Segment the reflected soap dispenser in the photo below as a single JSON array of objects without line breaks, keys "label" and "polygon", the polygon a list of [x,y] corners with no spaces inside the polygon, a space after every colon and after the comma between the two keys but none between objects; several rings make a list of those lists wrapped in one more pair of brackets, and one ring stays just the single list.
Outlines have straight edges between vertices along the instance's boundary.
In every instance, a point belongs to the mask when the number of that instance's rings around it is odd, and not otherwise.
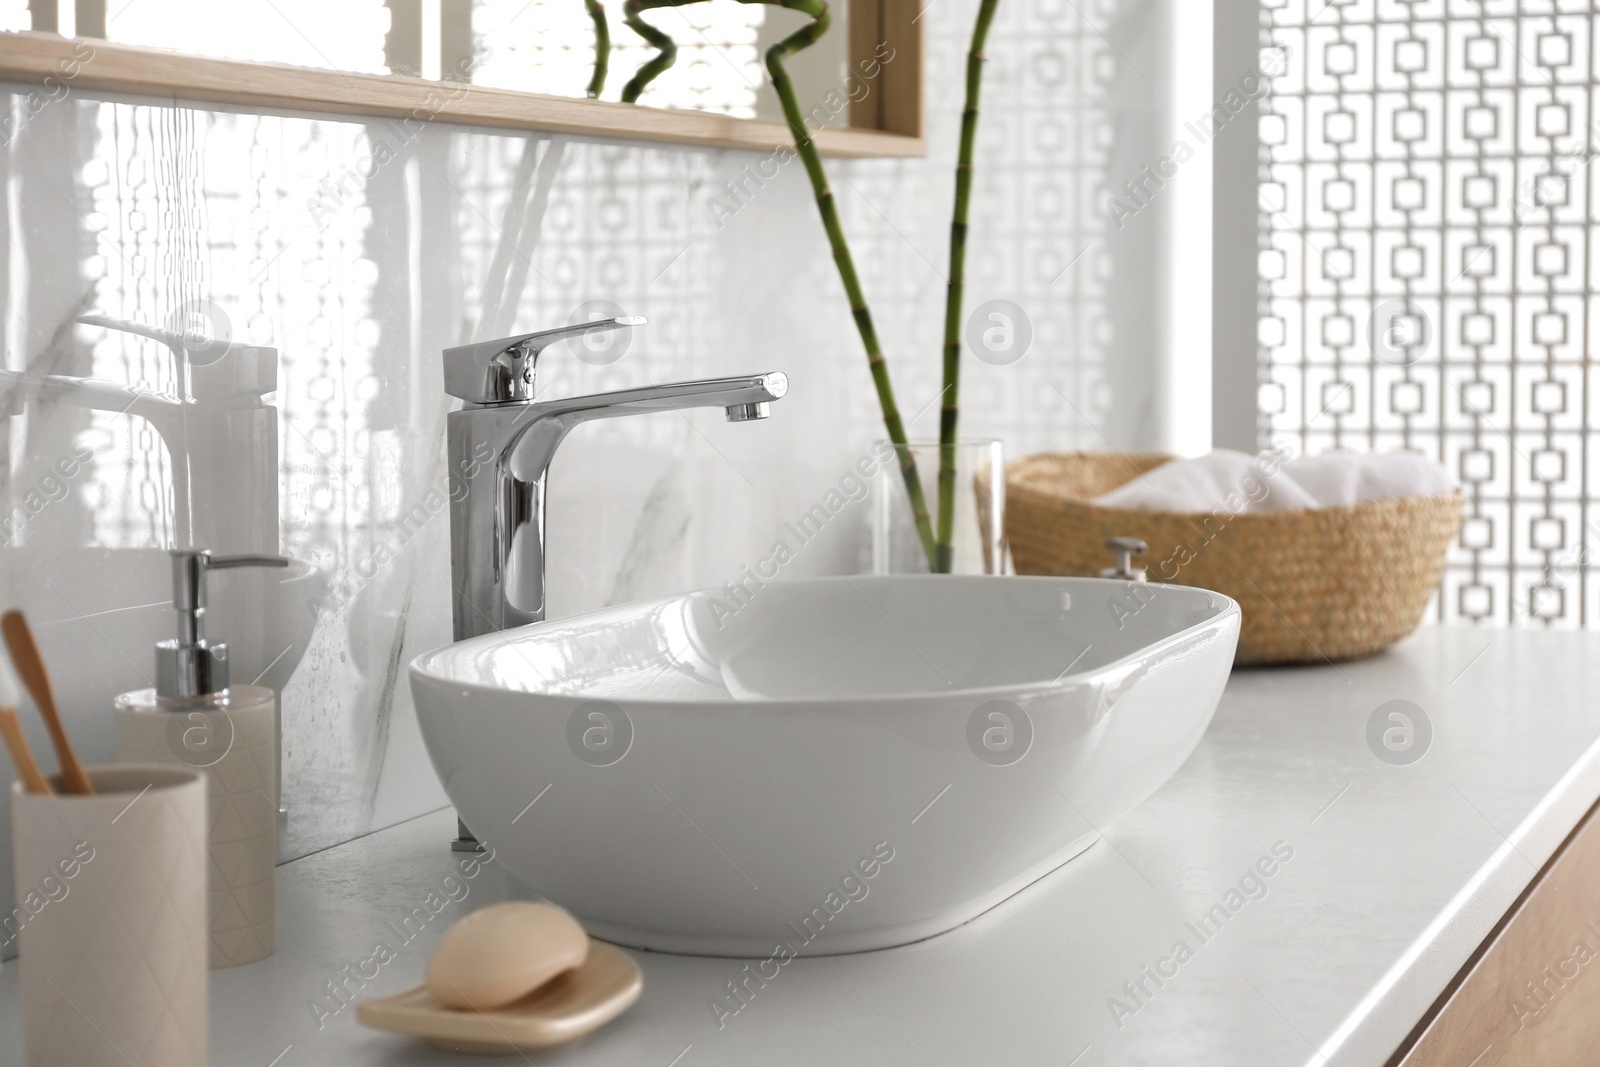
[{"label": "reflected soap dispenser", "polygon": [[276,784],[279,753],[276,723],[276,693],[256,685],[230,685],[226,644],[209,642],[205,637],[206,577],[209,570],[245,566],[287,566],[287,559],[267,556],[213,556],[204,550],[172,550],[173,601],[178,618],[178,637],[156,645],[156,688],[123,693],[113,701],[118,762],[177,764],[208,771],[208,861],[209,961],[211,969],[231,967],[270,956],[276,944],[275,871],[277,840]]}]

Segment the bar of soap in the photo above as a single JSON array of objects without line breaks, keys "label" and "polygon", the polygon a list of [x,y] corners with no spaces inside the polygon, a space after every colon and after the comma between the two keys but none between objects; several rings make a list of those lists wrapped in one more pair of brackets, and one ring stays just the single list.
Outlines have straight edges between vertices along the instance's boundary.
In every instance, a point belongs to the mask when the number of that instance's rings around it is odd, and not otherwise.
[{"label": "bar of soap", "polygon": [[449,1008],[492,1010],[522,998],[560,974],[583,965],[588,953],[588,936],[579,923],[563,909],[545,902],[509,901],[486,906],[460,919],[444,933],[425,970],[425,984],[434,998]]}]

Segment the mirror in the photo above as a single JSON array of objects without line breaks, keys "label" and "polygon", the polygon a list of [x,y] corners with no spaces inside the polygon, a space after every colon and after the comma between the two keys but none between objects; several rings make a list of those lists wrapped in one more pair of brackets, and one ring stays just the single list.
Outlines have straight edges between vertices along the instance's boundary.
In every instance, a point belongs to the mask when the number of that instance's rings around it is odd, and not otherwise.
[{"label": "mirror", "polygon": [[[203,0],[26,0],[0,12],[0,30],[17,32],[19,40],[0,41],[0,78],[49,81],[50,40],[110,51],[119,61],[116,77],[92,60],[72,65],[81,87],[160,92],[210,100],[374,114],[416,114],[421,92],[448,93],[444,107],[422,106],[428,118],[568,131],[585,123],[550,109],[558,101],[621,105],[635,76],[662,52],[626,22],[623,0],[245,0],[220,5]],[[707,143],[756,144],[787,130],[763,60],[769,47],[812,22],[809,15],[755,0],[707,0],[645,11],[641,18],[676,43],[676,60],[633,90],[638,102],[592,113],[594,133]],[[830,0],[831,27],[818,41],[791,56],[786,64],[810,126],[827,132],[817,140],[827,155],[900,155],[920,153],[920,37],[910,6],[898,0]],[[685,111],[710,118],[751,120],[775,127],[758,135],[686,120]],[[839,142],[837,135],[857,131],[895,135],[909,144]],[[671,127],[634,114],[664,110],[679,120]],[[387,106],[381,82],[391,83],[393,106]],[[602,22],[610,47],[596,49]],[[518,100],[545,104],[518,109]]]}]

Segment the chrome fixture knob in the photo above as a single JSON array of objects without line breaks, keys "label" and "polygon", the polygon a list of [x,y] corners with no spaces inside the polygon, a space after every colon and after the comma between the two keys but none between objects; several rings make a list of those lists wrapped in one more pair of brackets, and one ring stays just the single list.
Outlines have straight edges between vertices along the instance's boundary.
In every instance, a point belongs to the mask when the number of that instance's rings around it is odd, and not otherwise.
[{"label": "chrome fixture knob", "polygon": [[1100,577],[1105,578],[1135,581],[1147,581],[1147,572],[1145,568],[1133,566],[1133,558],[1144,554],[1148,549],[1148,545],[1143,540],[1132,537],[1111,537],[1104,542],[1105,547],[1112,550],[1115,554],[1114,566],[1100,570]]},{"label": "chrome fixture knob", "polygon": [[643,325],[649,320],[642,316],[620,316],[494,340],[468,344],[444,350],[444,385],[447,393],[470,403],[493,404],[531,401],[535,395],[537,361],[541,352],[555,341]]}]

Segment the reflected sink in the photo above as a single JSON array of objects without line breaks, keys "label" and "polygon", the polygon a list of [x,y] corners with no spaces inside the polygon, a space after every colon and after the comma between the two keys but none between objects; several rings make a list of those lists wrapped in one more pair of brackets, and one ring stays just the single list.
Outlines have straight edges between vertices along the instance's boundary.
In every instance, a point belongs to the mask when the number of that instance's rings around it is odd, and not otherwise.
[{"label": "reflected sink", "polygon": [[[116,694],[153,685],[155,643],[176,636],[177,618],[172,606],[172,563],[165,549],[134,549],[29,547],[0,550],[0,606],[22,608],[35,630],[46,661],[51,664],[57,702],[85,761],[108,762],[115,751],[110,704]],[[297,560],[283,570],[240,569],[215,572],[208,581],[207,637],[229,644],[232,680],[268,686],[281,693],[308,646],[324,593],[325,574]]]},{"label": "reflected sink", "polygon": [[739,603],[717,592],[690,593],[477,637],[418,657],[410,671],[417,712],[431,759],[464,822],[529,889],[569,909],[598,937],[627,946],[683,953],[767,958],[784,945],[796,954],[823,955],[894,946],[941,933],[986,911],[1085,850],[1108,824],[1154,792],[1190,755],[1209,723],[1231,668],[1239,627],[1239,606],[1221,594],[1181,587],[1074,578],[893,576],[772,581]]},{"label": "reflected sink", "polygon": [[[60,702],[108,711],[113,694],[153,683],[155,643],[176,635],[177,620],[172,604],[172,562],[166,549],[21,548],[0,551],[0,566],[7,572],[3,587],[11,603],[27,611],[43,642],[55,640],[57,633],[70,634],[73,645],[63,643],[62,661],[87,661],[89,672],[65,671],[56,683]],[[282,691],[306,649],[324,593],[325,575],[304,562],[292,561],[286,569],[219,570],[208,577],[207,637],[228,644],[234,682],[251,682]],[[88,675],[101,665],[117,680],[96,685]]]}]

